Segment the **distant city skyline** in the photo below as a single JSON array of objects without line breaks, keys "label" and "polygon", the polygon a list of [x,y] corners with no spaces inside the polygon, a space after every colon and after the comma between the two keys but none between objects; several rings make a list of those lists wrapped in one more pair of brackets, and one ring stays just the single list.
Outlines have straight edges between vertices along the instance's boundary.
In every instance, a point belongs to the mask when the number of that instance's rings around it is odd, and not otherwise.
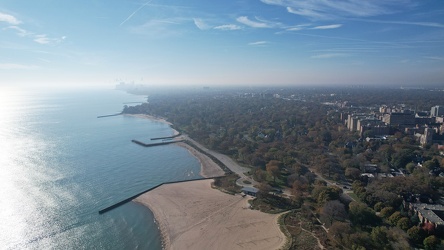
[{"label": "distant city skyline", "polygon": [[39,1],[5,0],[0,3],[0,30],[2,38],[0,42],[0,66],[1,86],[15,85],[24,86],[52,85],[57,86],[111,86],[121,81],[159,86],[190,85],[212,86],[307,85],[349,85],[444,86],[444,1],[384,0],[341,0],[335,1],[313,0],[260,0],[214,1],[193,0],[187,1],[161,0],[137,1],[65,1],[43,0]]}]

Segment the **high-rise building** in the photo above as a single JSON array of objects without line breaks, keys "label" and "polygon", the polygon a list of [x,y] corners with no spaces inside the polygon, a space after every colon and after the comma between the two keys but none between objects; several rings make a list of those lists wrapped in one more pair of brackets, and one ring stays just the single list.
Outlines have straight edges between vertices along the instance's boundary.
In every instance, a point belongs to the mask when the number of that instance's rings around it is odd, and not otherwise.
[{"label": "high-rise building", "polygon": [[434,117],[439,117],[444,116],[444,106],[435,106],[431,108],[431,116]]}]

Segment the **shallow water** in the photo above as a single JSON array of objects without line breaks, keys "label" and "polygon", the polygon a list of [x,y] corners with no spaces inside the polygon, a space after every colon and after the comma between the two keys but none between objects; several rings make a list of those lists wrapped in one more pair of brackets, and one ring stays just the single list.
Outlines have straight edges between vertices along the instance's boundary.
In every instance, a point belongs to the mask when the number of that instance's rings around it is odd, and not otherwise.
[{"label": "shallow water", "polygon": [[0,168],[0,217],[3,221],[0,225],[0,246],[10,249],[22,248],[43,249],[53,248],[60,249],[98,248],[103,249],[161,249],[160,237],[151,212],[144,206],[131,202],[102,215],[97,214],[99,210],[163,182],[177,180],[194,179],[199,177],[200,164],[188,151],[175,145],[169,145],[147,148],[131,143],[132,139],[147,141],[152,137],[168,136],[174,133],[168,125],[150,120],[127,116],[117,116],[97,119],[96,116],[121,112],[124,103],[145,101],[146,97],[131,95],[116,90],[74,91],[55,91],[49,92],[2,89],[0,93]]}]

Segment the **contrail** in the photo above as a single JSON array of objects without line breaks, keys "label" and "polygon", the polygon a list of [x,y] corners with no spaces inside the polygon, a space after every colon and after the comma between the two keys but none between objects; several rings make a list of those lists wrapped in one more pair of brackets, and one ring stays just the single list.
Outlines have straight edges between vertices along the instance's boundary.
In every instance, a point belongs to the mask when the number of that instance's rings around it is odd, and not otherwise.
[{"label": "contrail", "polygon": [[122,22],[120,23],[119,27],[121,26],[129,20],[139,11],[151,2],[153,1],[151,0],[148,1],[141,6],[131,14]]}]

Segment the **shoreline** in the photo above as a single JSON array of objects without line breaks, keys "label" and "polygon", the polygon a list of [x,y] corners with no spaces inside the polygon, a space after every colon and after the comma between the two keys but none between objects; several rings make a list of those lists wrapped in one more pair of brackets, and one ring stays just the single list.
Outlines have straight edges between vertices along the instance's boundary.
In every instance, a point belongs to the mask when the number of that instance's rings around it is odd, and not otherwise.
[{"label": "shoreline", "polygon": [[165,249],[254,249],[280,249],[286,244],[286,237],[279,227],[278,220],[279,214],[268,214],[255,210],[249,209],[248,196],[236,195],[229,195],[211,187],[212,179],[167,184],[163,185],[138,197],[134,201],[147,207],[153,212],[155,219],[162,236],[162,244]]},{"label": "shoreline", "polygon": [[[174,144],[176,145],[185,148],[188,152],[198,160],[200,164],[200,175],[205,178],[223,176],[225,173],[216,163],[207,156],[198,151],[191,146],[183,142],[179,142]],[[170,126],[173,131],[173,135],[179,135],[179,132],[173,128],[172,129],[173,124],[165,119],[160,117],[157,117],[149,115],[141,114],[123,114],[125,115],[139,118],[143,119],[147,119],[158,122],[164,123]],[[184,139],[179,136],[177,139]]]},{"label": "shoreline", "polygon": [[205,178],[216,177],[222,176],[226,173],[212,160],[207,156],[196,150],[196,149],[189,145],[183,142],[179,142],[174,145],[176,145],[182,147],[188,150],[188,152],[198,160],[200,164],[200,175]]},{"label": "shoreline", "polygon": [[172,128],[173,124],[172,123],[167,121],[165,118],[159,117],[154,116],[145,114],[123,114],[121,115],[127,116],[140,118],[144,119],[148,119],[152,121],[159,122],[169,125],[170,127],[173,131],[173,136],[178,135],[179,133],[176,129]]},{"label": "shoreline", "polygon": [[[240,195],[230,195],[213,188],[214,178],[205,180],[193,180],[185,182],[165,184],[158,187],[137,197],[133,201],[143,205],[152,211],[155,222],[160,230],[163,249],[268,249],[279,249],[283,247],[287,240],[278,223],[279,214],[273,215],[249,209],[248,198]],[[210,158],[184,142],[179,142],[175,145],[185,148],[192,156],[198,159],[201,166],[200,175],[207,178],[225,175],[224,171]],[[169,125],[176,136],[179,132],[171,127],[171,123],[162,118],[146,115],[129,115],[132,116],[164,123]],[[177,139],[187,139],[187,135],[182,135]]]}]

